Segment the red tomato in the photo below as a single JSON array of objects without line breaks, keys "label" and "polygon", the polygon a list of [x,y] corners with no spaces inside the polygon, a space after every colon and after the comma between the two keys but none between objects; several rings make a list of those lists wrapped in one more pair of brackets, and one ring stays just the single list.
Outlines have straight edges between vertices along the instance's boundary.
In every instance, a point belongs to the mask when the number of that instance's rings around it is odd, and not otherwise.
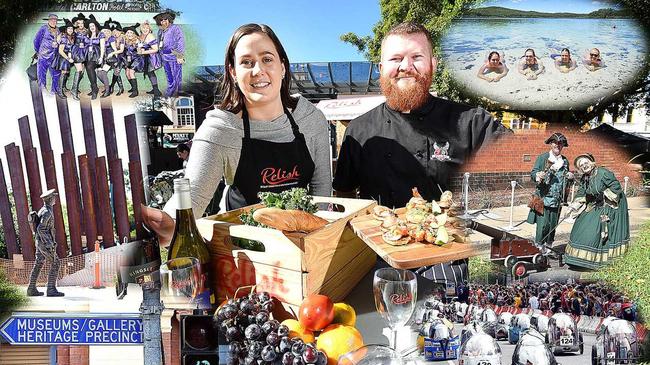
[{"label": "red tomato", "polygon": [[334,308],[333,303],[328,296],[313,294],[303,300],[299,310],[299,321],[302,326],[312,331],[319,331],[326,327],[333,321],[334,315]]}]

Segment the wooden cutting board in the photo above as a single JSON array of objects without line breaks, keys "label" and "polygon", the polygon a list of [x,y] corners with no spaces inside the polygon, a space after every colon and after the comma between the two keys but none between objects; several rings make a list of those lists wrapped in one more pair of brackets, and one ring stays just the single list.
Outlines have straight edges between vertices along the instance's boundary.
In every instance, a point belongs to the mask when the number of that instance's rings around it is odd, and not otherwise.
[{"label": "wooden cutting board", "polygon": [[[477,255],[471,243],[460,243],[454,242],[439,246],[427,243],[422,243],[416,242],[401,246],[395,246],[385,243],[382,237],[381,222],[373,217],[372,213],[354,218],[350,221],[353,231],[371,248],[385,261],[392,267],[400,269],[412,269],[471,257]],[[398,211],[400,218],[403,218],[403,214]]]}]

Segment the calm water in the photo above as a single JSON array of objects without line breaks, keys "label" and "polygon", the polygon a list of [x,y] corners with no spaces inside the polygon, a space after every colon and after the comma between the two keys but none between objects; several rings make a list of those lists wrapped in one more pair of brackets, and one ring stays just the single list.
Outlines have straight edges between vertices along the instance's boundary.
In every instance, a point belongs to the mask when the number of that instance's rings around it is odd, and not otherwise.
[{"label": "calm water", "polygon": [[520,48],[534,48],[538,56],[550,56],[549,48],[556,49],[569,48],[572,52],[577,54],[593,47],[599,48],[604,57],[610,57],[618,55],[624,55],[636,57],[647,53],[647,40],[640,25],[635,20],[623,19],[474,19],[464,19],[456,22],[450,29],[443,39],[443,55],[448,56],[469,52],[487,52],[491,49],[500,50]]},{"label": "calm water", "polygon": [[[634,84],[634,80],[645,63],[648,52],[648,39],[637,21],[629,19],[464,19],[456,22],[442,39],[443,58],[453,77],[468,90],[475,94],[517,109],[567,109],[588,106]],[[501,52],[510,71],[506,77],[495,83],[479,80],[476,74],[492,49]],[[517,65],[526,48],[533,48],[541,63],[547,70],[535,80],[527,80],[517,72]],[[559,54],[562,48],[569,48],[572,58],[578,62],[578,68],[568,73],[560,73],[554,66],[551,54]],[[595,72],[588,71],[581,63],[582,58],[594,47],[598,48],[606,67]]]}]

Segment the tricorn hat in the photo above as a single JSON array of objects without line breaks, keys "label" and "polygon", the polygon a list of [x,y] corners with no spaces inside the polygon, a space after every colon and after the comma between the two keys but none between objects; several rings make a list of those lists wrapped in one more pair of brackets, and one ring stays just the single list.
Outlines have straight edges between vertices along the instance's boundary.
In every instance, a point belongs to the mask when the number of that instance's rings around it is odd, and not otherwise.
[{"label": "tricorn hat", "polygon": [[564,147],[568,147],[568,143],[567,139],[562,133],[556,132],[555,131],[545,142],[545,144],[549,144],[553,142],[555,142],[564,146]]},{"label": "tricorn hat", "polygon": [[595,159],[593,155],[590,153],[585,153],[578,155],[574,160],[574,165],[577,169],[578,168],[577,164],[578,160],[582,158],[586,158],[595,163]]},{"label": "tricorn hat", "polygon": [[155,20],[157,25],[160,25],[161,21],[164,17],[167,17],[172,23],[175,19],[176,15],[176,13],[170,9],[165,9],[163,12],[159,13],[152,18]]},{"label": "tricorn hat", "polygon": [[65,33],[68,27],[70,27],[74,28],[74,25],[69,19],[63,18],[64,24],[63,26],[59,27],[59,31],[63,33]]},{"label": "tricorn hat", "polygon": [[51,189],[44,192],[40,195],[40,198],[49,198],[47,197],[58,195],[56,189]]},{"label": "tricorn hat", "polygon": [[72,18],[72,22],[73,24],[77,22],[79,20],[81,20],[85,22],[87,19],[83,13],[78,13],[78,15]]}]

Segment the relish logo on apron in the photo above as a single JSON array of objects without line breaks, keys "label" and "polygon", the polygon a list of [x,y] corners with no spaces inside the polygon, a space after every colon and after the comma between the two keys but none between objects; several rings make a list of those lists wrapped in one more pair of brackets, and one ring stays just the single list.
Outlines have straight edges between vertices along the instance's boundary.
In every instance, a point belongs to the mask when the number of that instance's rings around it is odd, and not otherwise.
[{"label": "relish logo on apron", "polygon": [[233,183],[228,190],[226,198],[226,209],[230,210],[258,203],[259,201],[258,192],[273,192],[277,193],[296,187],[307,188],[312,178],[315,169],[315,165],[310,154],[304,137],[290,112],[285,107],[284,111],[290,123],[294,137],[294,141],[283,143],[250,138],[250,122],[247,110],[243,107],[242,114],[244,133],[240,157]]},{"label": "relish logo on apron", "polygon": [[269,167],[262,170],[261,174],[262,188],[266,188],[276,186],[286,186],[297,185],[300,180],[300,174],[297,165],[294,165],[293,169],[289,171],[278,168]]}]

